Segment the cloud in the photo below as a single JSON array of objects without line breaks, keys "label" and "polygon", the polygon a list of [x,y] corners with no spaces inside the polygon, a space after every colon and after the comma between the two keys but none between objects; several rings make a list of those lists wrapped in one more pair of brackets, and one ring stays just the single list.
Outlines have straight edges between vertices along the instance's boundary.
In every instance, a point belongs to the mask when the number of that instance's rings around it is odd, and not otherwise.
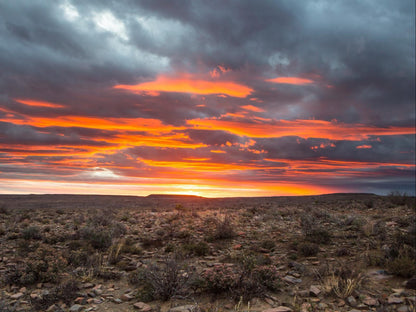
[{"label": "cloud", "polygon": [[314,81],[310,79],[297,77],[276,77],[278,78],[268,79],[265,81],[276,83],[284,84],[301,85],[305,85],[309,84],[314,83]]},{"label": "cloud", "polygon": [[203,95],[216,94],[225,95],[244,98],[250,94],[253,90],[246,86],[230,81],[212,81],[200,79],[188,74],[179,74],[174,77],[160,76],[154,81],[141,83],[134,85],[117,85],[113,87],[116,89],[120,89],[134,92],[151,94],[151,92],[158,92],[154,95],[159,95],[159,92],[170,92],[187,93]]},{"label": "cloud", "polygon": [[[0,173],[8,191],[23,190],[18,181],[32,192],[38,183],[40,190],[52,190],[51,182],[58,183],[63,190],[81,192],[86,178],[100,183],[102,192],[111,191],[109,179],[118,183],[121,192],[143,194],[156,190],[182,192],[201,192],[206,195],[231,194],[256,194],[261,195],[310,193],[336,191],[372,191],[386,194],[392,186],[414,193],[415,121],[414,16],[415,6],[413,1],[339,2],[322,0],[303,3],[296,1],[184,1],[177,3],[153,0],[138,1],[92,1],[70,0],[50,3],[34,1],[0,1]],[[118,178],[108,178],[112,173]]]}]

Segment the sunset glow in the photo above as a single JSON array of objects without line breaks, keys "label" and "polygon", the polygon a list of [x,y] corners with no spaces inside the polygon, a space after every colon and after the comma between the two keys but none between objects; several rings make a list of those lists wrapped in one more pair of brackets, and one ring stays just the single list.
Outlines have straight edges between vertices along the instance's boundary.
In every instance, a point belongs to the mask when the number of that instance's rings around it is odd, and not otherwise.
[{"label": "sunset glow", "polygon": [[250,94],[253,90],[246,86],[230,81],[211,81],[199,79],[190,75],[180,75],[177,77],[170,77],[161,75],[154,81],[141,83],[134,85],[117,85],[113,87],[116,89],[120,89],[138,93],[148,94],[157,96],[161,92],[168,92],[187,93],[203,95],[217,94],[243,98]]},{"label": "sunset glow", "polygon": [[409,31],[414,20],[414,7],[405,8],[392,3],[343,4],[330,1],[282,4],[274,1],[223,2],[218,10],[204,1],[166,5],[156,0],[148,2],[88,4],[67,0],[65,5],[12,1],[0,3],[0,51],[0,194],[54,193],[148,195],[153,193],[198,195],[212,197],[247,196],[304,195],[340,192],[362,192],[384,194],[396,190],[415,194],[415,153],[414,32]]},{"label": "sunset glow", "polygon": [[278,78],[268,79],[265,81],[282,84],[303,85],[310,84],[314,82],[314,81],[309,79],[297,77],[276,77]]}]

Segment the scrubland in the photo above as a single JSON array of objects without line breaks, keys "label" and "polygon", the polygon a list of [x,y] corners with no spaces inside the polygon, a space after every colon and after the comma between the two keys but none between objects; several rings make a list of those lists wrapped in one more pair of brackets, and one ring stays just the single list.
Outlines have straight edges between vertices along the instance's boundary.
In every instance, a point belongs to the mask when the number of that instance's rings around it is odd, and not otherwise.
[{"label": "scrubland", "polygon": [[0,195],[0,311],[169,311],[173,312],[262,311],[415,311],[416,267],[416,217],[415,198],[394,192],[387,197],[370,194],[337,194],[317,196],[207,199],[198,197],[153,195],[146,197],[53,195]]}]

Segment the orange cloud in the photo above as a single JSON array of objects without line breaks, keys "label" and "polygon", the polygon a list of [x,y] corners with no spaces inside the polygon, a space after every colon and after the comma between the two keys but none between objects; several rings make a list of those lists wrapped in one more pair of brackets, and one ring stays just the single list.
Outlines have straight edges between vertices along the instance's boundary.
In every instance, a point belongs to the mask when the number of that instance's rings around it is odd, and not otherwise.
[{"label": "orange cloud", "polygon": [[93,117],[73,116],[72,115],[54,118],[44,117],[24,116],[24,118],[2,118],[0,121],[11,122],[20,125],[29,125],[39,127],[48,127],[52,126],[67,127],[78,127],[94,129],[109,130],[118,130],[141,131],[161,133],[162,132],[169,132],[173,130],[184,129],[177,127],[165,125],[158,119],[140,118],[103,118]]},{"label": "orange cloud", "polygon": [[368,126],[360,124],[349,124],[319,120],[265,120],[261,122],[250,122],[243,120],[224,120],[217,118],[206,118],[204,119],[197,119],[189,120],[188,124],[198,129],[211,130],[221,130],[230,132],[240,136],[245,136],[255,138],[268,138],[288,136],[297,136],[303,138],[325,138],[331,140],[360,140],[369,138],[369,136],[386,135],[395,135],[416,134],[415,127],[380,127]]},{"label": "orange cloud", "polygon": [[125,90],[137,93],[143,93],[152,94],[148,92],[170,92],[187,93],[203,95],[215,94],[224,95],[235,97],[243,98],[250,94],[253,90],[247,86],[230,81],[218,81],[206,80],[187,74],[183,74],[176,77],[172,77],[164,75],[159,75],[155,81],[146,82],[133,85],[116,85],[112,88]]},{"label": "orange cloud", "polygon": [[261,108],[251,105],[243,105],[245,106],[240,107],[246,110],[252,111],[255,112],[264,112],[265,110]]},{"label": "orange cloud", "polygon": [[359,145],[361,146],[357,146],[356,149],[371,149],[372,147],[372,145]]},{"label": "orange cloud", "polygon": [[266,81],[275,83],[284,84],[301,85],[305,85],[309,84],[314,83],[314,81],[309,79],[297,77],[276,77],[278,78],[268,79]]},{"label": "orange cloud", "polygon": [[59,108],[64,108],[65,106],[63,105],[49,102],[41,101],[37,101],[25,99],[14,99],[15,101],[25,105],[39,107]]}]

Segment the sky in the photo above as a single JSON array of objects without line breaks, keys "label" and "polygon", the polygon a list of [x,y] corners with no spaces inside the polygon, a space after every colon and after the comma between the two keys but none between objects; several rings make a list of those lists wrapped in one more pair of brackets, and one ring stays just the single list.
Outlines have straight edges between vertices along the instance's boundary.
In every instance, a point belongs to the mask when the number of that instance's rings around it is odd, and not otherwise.
[{"label": "sky", "polygon": [[200,195],[208,197],[302,195],[342,192],[360,192],[387,194],[393,190],[415,194],[415,4],[413,0],[307,0],[239,1],[169,0],[114,1],[94,0],[0,0],[0,194],[50,193],[144,195],[159,193]]}]

